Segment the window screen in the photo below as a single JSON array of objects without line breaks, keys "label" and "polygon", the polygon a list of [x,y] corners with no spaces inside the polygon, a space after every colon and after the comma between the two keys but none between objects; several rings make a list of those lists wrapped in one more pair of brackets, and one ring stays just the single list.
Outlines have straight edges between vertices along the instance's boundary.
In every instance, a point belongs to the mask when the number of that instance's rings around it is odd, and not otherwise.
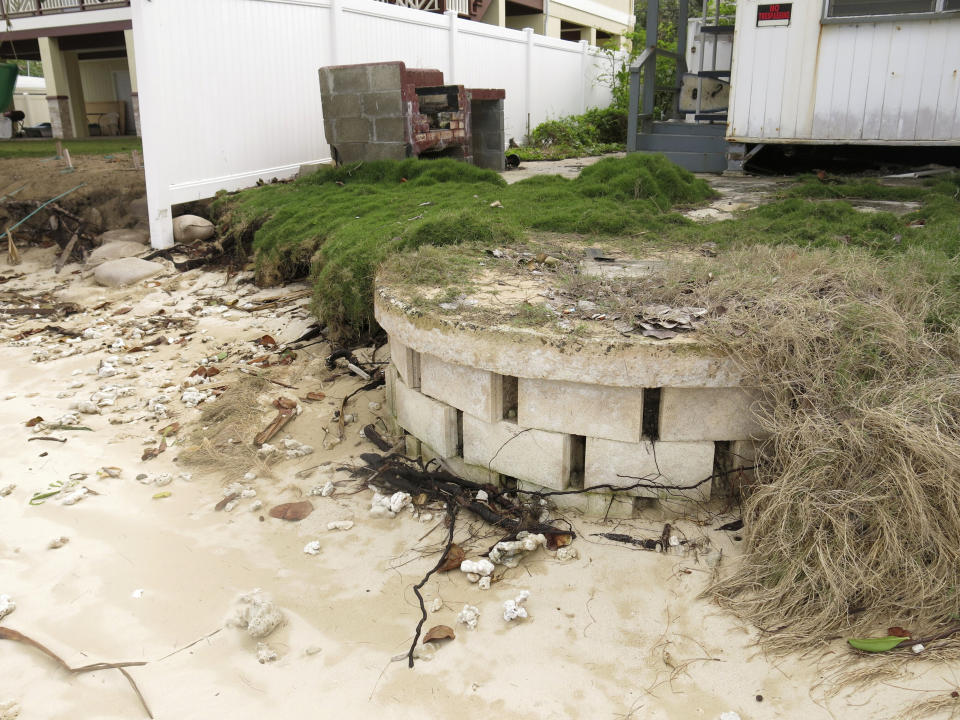
[{"label": "window screen", "polygon": [[[828,6],[828,17],[844,17],[928,13],[936,10],[936,0],[830,0]],[[959,4],[960,0],[947,0]]]}]

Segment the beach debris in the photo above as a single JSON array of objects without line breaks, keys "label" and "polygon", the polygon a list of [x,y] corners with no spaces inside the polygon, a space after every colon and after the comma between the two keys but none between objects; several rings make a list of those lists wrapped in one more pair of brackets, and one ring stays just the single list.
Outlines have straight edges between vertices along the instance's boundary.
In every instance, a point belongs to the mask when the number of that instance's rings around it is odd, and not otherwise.
[{"label": "beach debris", "polygon": [[523,590],[513,599],[505,601],[503,607],[503,614],[504,620],[509,622],[518,619],[524,619],[528,617],[528,613],[524,605],[530,595],[529,591]]},{"label": "beach debris", "polygon": [[436,613],[443,609],[443,603],[442,599],[438,597],[433,600],[429,607],[430,611]]},{"label": "beach debris", "polygon": [[461,564],[464,560],[465,556],[465,552],[462,547],[454,542],[448,549],[444,558],[443,562],[438,569],[438,572],[447,572],[451,570],[460,568]]},{"label": "beach debris", "polygon": [[467,574],[468,579],[472,582],[477,582],[482,577],[486,577],[491,575],[495,568],[494,563],[485,558],[480,558],[476,560],[464,560],[460,565],[460,570]]},{"label": "beach debris", "polygon": [[140,599],[143,597],[145,590],[141,588],[133,590],[131,594],[131,598],[136,599]]},{"label": "beach debris", "polygon": [[271,517],[293,522],[302,520],[311,514],[314,509],[313,505],[306,500],[296,502],[280,504],[270,509],[269,514]]},{"label": "beach debris", "polygon": [[305,456],[313,453],[314,449],[312,446],[301,443],[295,439],[283,439],[282,443],[285,450],[285,454],[288,459],[292,459]]},{"label": "beach debris", "polygon": [[917,643],[913,645],[912,644],[911,649],[914,654],[919,654],[925,650],[925,646],[921,643]]},{"label": "beach debris", "polygon": [[9,627],[0,626],[0,640],[11,640],[35,648],[52,659],[62,668],[73,675],[109,669],[117,669],[126,679],[137,696],[147,715],[150,719],[154,717],[133,678],[125,668],[147,665],[147,661],[141,661],[106,663],[100,662],[74,668],[68,665],[61,657],[39,642]]},{"label": "beach debris", "polygon": [[168,491],[161,491],[163,492],[155,493],[152,497],[152,499],[156,500],[168,498],[172,496],[172,492]]},{"label": "beach debris", "polygon": [[240,492],[230,492],[222,498],[214,507],[215,511],[219,511],[226,510],[227,506],[231,503],[236,501],[240,496]]},{"label": "beach debris", "polygon": [[306,400],[311,401],[318,401],[322,400],[327,396],[321,392],[312,391],[307,393]]},{"label": "beach debris", "polygon": [[16,609],[16,604],[8,594],[0,594],[0,619],[1,619],[10,614]]},{"label": "beach debris", "polygon": [[115,466],[102,466],[96,473],[102,478],[119,478],[122,472],[122,468]]},{"label": "beach debris", "polygon": [[272,404],[278,411],[277,415],[271,423],[262,431],[255,436],[253,444],[257,447],[261,447],[266,443],[290,420],[298,414],[298,406],[297,401],[280,396],[274,400]]},{"label": "beach debris", "polygon": [[8,496],[15,490],[16,486],[15,484],[11,483],[4,486],[0,487],[0,497],[4,497]]},{"label": "beach debris", "polygon": [[450,640],[455,639],[456,636],[454,630],[448,626],[444,625],[437,625],[428,630],[422,641],[423,644],[445,640]]},{"label": "beach debris", "polygon": [[257,645],[256,655],[257,659],[260,664],[276,661],[278,657],[277,652],[270,647],[266,642],[259,642]]},{"label": "beach debris", "polygon": [[245,629],[252,638],[258,639],[267,637],[283,622],[284,618],[282,613],[262,590],[258,588],[238,596],[237,605],[233,614],[227,621],[228,626]]},{"label": "beach debris", "polygon": [[315,540],[308,543],[304,546],[303,550],[304,554],[315,555],[319,554],[321,547],[320,541]]},{"label": "beach debris", "polygon": [[905,642],[910,637],[904,637],[897,635],[890,635],[890,636],[875,638],[849,638],[847,641],[852,648],[865,652],[874,653],[885,652],[894,648]]},{"label": "beach debris", "polygon": [[477,583],[478,588],[485,591],[490,589],[491,585],[491,576],[483,576],[485,577],[480,577]]},{"label": "beach debris", "polygon": [[32,427],[43,421],[43,418],[40,416],[36,416],[25,422],[25,427]]},{"label": "beach debris", "polygon": [[372,424],[367,424],[362,431],[364,436],[374,444],[380,451],[389,451],[392,449],[392,445],[382,437]]},{"label": "beach debris", "polygon": [[58,549],[62,547],[69,542],[69,537],[65,536],[61,536],[56,538],[55,538],[48,543],[48,549]]},{"label": "beach debris", "polygon": [[386,517],[393,518],[406,507],[410,505],[412,501],[411,494],[402,491],[398,491],[389,496],[383,495],[375,490],[371,503],[370,515],[374,517]]},{"label": "beach debris", "polygon": [[558,548],[556,554],[556,558],[558,561],[565,562],[575,560],[579,558],[579,554],[576,548],[569,546]]},{"label": "beach debris", "polygon": [[477,607],[470,605],[465,605],[457,617],[457,622],[465,625],[471,630],[476,629],[480,614],[480,612]]},{"label": "beach debris", "polygon": [[332,521],[327,524],[327,529],[331,531],[336,530],[346,531],[352,529],[354,525],[353,521],[344,520],[340,521]]},{"label": "beach debris", "polygon": [[719,720],[742,720],[739,714],[733,711],[729,711],[721,713]]},{"label": "beach debris", "polygon": [[[531,552],[546,544],[546,537],[542,534],[532,534],[526,531],[522,531],[517,534],[517,539],[513,541],[502,541],[496,544],[489,554],[489,560],[496,564],[502,564],[509,568],[518,567],[520,557],[527,552]],[[490,573],[480,573],[488,575]]]},{"label": "beach debris", "polygon": [[308,656],[316,655],[322,651],[322,647],[318,645],[311,645],[304,649],[304,654]]},{"label": "beach debris", "polygon": [[312,496],[316,496],[329,497],[333,495],[335,491],[335,487],[332,481],[328,481],[323,485],[317,485],[310,490],[308,494]]}]

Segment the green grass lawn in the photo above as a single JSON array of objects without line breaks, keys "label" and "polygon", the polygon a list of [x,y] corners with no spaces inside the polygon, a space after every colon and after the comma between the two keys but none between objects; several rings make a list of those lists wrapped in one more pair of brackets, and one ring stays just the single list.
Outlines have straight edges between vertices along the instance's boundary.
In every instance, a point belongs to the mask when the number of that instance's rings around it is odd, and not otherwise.
[{"label": "green grass lawn", "polygon": [[[67,140],[62,140],[63,147],[69,149],[72,156],[89,155],[103,155],[127,153],[135,149],[142,153],[142,145],[140,137],[130,136],[119,137],[101,137]],[[56,139],[38,139],[19,138],[15,139],[0,141],[0,159],[12,158],[50,157],[56,155]]]},{"label": "green grass lawn", "polygon": [[[641,252],[658,245],[665,248],[696,247],[712,241],[724,249],[760,244],[863,249],[880,258],[913,253],[930,280],[960,298],[960,176],[934,178],[922,186],[896,188],[879,185],[875,180],[804,177],[769,203],[722,222],[697,224],[677,213],[674,208],[699,204],[715,195],[707,184],[659,155],[631,154],[624,158],[607,158],[585,168],[576,180],[542,174],[508,186],[498,174],[451,160],[415,160],[367,163],[325,170],[289,184],[269,185],[219,197],[214,207],[221,231],[253,249],[260,281],[270,283],[310,275],[315,287],[315,312],[342,335],[360,335],[375,327],[372,310],[374,274],[387,257],[427,248],[458,247],[422,255],[423,271],[442,277],[459,254],[462,260],[477,250],[522,240],[528,230],[583,234],[585,242]],[[860,212],[847,201],[858,198],[919,201],[921,208],[904,216]]]},{"label": "green grass lawn", "polygon": [[509,185],[496,173],[449,159],[364,163],[321,171],[290,184],[270,185],[220,197],[213,207],[220,217],[221,231],[253,246],[260,282],[276,282],[311,273],[315,281],[316,313],[346,334],[363,333],[375,326],[372,309],[373,281],[377,266],[389,255],[423,247],[482,242],[493,246],[518,239],[529,229],[571,233],[632,235],[687,221],[670,211],[678,204],[699,202],[714,195],[708,184],[660,156],[634,154],[625,158],[606,158],[588,167],[574,180],[557,176],[538,176]]}]

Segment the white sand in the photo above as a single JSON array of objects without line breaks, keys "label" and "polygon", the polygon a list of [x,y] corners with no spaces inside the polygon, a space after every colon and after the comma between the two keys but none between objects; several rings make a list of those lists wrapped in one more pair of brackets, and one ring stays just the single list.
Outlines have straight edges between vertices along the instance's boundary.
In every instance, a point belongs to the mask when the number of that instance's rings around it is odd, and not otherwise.
[{"label": "white sand", "polygon": [[[772,663],[755,645],[757,634],[697,595],[710,571],[689,558],[638,551],[589,536],[603,530],[655,537],[666,516],[603,526],[576,519],[578,560],[562,563],[541,548],[484,593],[457,572],[433,577],[424,591],[428,603],[440,597],[445,605],[425,625],[450,624],[458,636],[412,670],[389,658],[406,651],[420,613],[411,588],[437,559],[412,549],[435,550],[444,538],[442,528],[419,540],[438,520],[423,524],[405,513],[393,520],[368,518],[371,492],[310,499],[317,510],[300,524],[271,519],[265,511],[276,503],[300,500],[312,486],[348,477],[322,468],[303,480],[295,471],[375,449],[359,437],[371,401],[383,402],[382,390],[359,395],[349,410],[360,415],[341,444],[324,452],[322,427],[329,424],[334,400],[311,404],[282,431],[318,449],[315,454],[275,465],[273,475],[252,482],[266,508],[254,513],[247,498],[231,513],[213,511],[225,485],[242,477],[209,475],[176,463],[180,445],[142,463],[143,441],[175,419],[188,428],[200,414],[172,397],[170,418],[113,425],[110,418],[148,415],[141,405],[164,377],[178,383],[223,341],[239,347],[266,331],[282,342],[297,337],[310,322],[305,310],[288,305],[279,312],[204,317],[197,324],[216,340],[163,347],[140,362],[159,363],[157,372],[120,365],[141,375],[133,380],[70,374],[97,367],[113,335],[81,343],[86,353],[40,363],[30,362],[33,348],[6,341],[19,330],[48,323],[42,319],[3,324],[0,351],[0,414],[4,421],[0,486],[16,482],[14,493],[0,499],[0,591],[14,598],[18,608],[2,622],[44,643],[74,666],[101,661],[148,661],[131,671],[156,718],[495,718],[715,718],[731,710],[743,718],[878,718],[894,716],[894,709],[935,695],[882,685],[825,701],[818,661],[848,654],[841,640],[825,644],[822,656]],[[0,703],[19,702],[22,718],[145,718],[128,682],[115,670],[70,677],[33,648],[0,640]],[[92,306],[107,298],[113,303],[98,316],[73,316],[62,324],[90,328],[98,317],[115,324],[193,304],[198,286],[236,294],[219,273],[169,271],[158,278],[160,285],[108,291],[69,273],[53,276],[51,250],[29,250],[17,270],[29,274],[0,287],[30,292],[61,285],[61,297]],[[23,423],[38,414],[51,421],[104,383],[137,385],[137,396],[117,401],[130,410],[80,417],[94,432],[50,431],[69,442],[26,441],[36,434]],[[273,663],[257,663],[255,640],[223,624],[237,596],[256,587],[270,594],[288,621],[265,640],[280,656]],[[316,388],[338,398],[357,385],[353,378],[323,385],[326,345],[303,349],[292,366],[264,371],[300,389],[272,388],[262,400],[264,426],[274,414],[266,400],[279,394],[301,396]],[[71,506],[27,503],[32,494],[77,471],[89,474],[84,484],[99,493]],[[904,678],[895,684],[950,693],[948,669],[917,663],[918,679]],[[502,603],[529,589],[527,620],[503,622]],[[732,558],[737,552],[729,533],[712,531],[719,520],[701,530],[681,524],[689,538],[703,531]],[[467,602],[482,611],[476,631],[456,624],[456,615]],[[161,489],[134,480],[140,473],[172,473],[174,481]],[[235,382],[239,376],[229,358],[215,384]],[[471,544],[473,558],[497,540],[488,532]],[[86,382],[73,399],[55,396],[77,379]],[[122,467],[120,478],[97,478],[101,466]],[[328,522],[354,520],[350,531],[328,532]],[[316,557],[302,551],[311,539],[322,543]],[[51,539],[69,537],[63,548],[47,549]],[[48,333],[34,338],[46,346],[59,338]],[[135,306],[128,315],[110,316],[123,305]],[[169,499],[150,499],[159,490],[171,491]],[[166,656],[219,629],[187,650]]]}]

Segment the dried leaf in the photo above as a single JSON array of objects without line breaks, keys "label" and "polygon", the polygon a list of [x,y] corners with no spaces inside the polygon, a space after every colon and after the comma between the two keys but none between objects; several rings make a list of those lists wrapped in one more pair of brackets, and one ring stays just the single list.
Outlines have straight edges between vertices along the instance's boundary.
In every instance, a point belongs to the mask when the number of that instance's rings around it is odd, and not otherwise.
[{"label": "dried leaf", "polygon": [[273,403],[274,407],[281,409],[294,409],[298,406],[296,400],[280,396]]},{"label": "dried leaf", "polygon": [[26,427],[33,427],[44,420],[41,416],[37,416],[25,422]]},{"label": "dried leaf", "polygon": [[326,397],[324,393],[320,392],[307,392],[306,399],[310,401],[318,401],[322,400]]},{"label": "dried leaf", "polygon": [[163,491],[153,495],[151,499],[162,499],[170,497],[173,494],[169,491]]},{"label": "dried leaf", "polygon": [[221,511],[225,508],[227,504],[236,499],[240,496],[239,493],[234,492],[229,494],[220,500],[215,506],[215,511]]},{"label": "dried leaf", "polygon": [[903,628],[898,626],[893,627],[889,627],[887,631],[889,636],[892,636],[906,638],[911,638],[911,633]]},{"label": "dried leaf", "polygon": [[261,337],[255,340],[254,342],[259,345],[266,347],[276,347],[277,343],[274,338],[268,334],[266,334]]},{"label": "dried leaf", "polygon": [[571,545],[573,540],[572,534],[568,532],[548,532],[550,533],[545,533],[547,549],[552,550]]},{"label": "dried leaf", "polygon": [[423,644],[430,642],[435,642],[440,640],[455,639],[455,633],[453,629],[448,626],[442,625],[437,625],[429,630],[424,637]]},{"label": "dried leaf", "polygon": [[465,557],[465,550],[454,542],[450,547],[445,557],[443,562],[438,569],[438,572],[446,572],[459,568]]},{"label": "dried leaf", "polygon": [[164,438],[170,435],[175,434],[179,431],[180,427],[180,422],[175,422],[163,428],[159,432],[160,436]]},{"label": "dried leaf", "polygon": [[314,509],[312,504],[306,500],[283,504],[273,507],[268,514],[272,517],[289,521],[298,521],[302,520],[311,514]]},{"label": "dried leaf", "polygon": [[248,364],[269,364],[269,355],[263,355],[254,358],[248,361]]},{"label": "dried leaf", "polygon": [[141,459],[143,461],[153,459],[166,450],[167,446],[165,437],[162,438],[159,446],[155,448],[147,448],[144,452]]},{"label": "dried leaf", "polygon": [[198,376],[208,378],[217,375],[221,372],[220,369],[214,366],[200,366],[191,372],[190,376]]}]

